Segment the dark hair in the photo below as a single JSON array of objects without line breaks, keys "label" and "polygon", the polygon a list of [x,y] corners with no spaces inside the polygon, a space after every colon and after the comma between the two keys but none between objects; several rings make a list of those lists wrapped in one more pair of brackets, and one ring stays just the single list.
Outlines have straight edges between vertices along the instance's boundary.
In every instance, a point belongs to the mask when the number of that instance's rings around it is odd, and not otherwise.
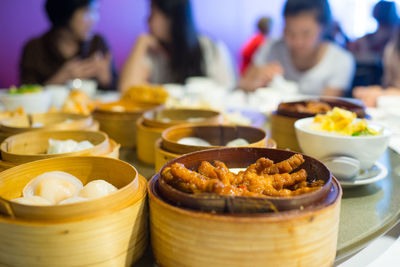
[{"label": "dark hair", "polygon": [[327,0],[287,0],[286,4],[285,4],[283,13],[284,17],[295,16],[303,13],[310,12],[314,13],[317,22],[321,24],[325,28],[330,26],[331,20],[331,12],[330,7]]},{"label": "dark hair", "polygon": [[49,19],[53,27],[54,28],[67,26],[69,21],[76,10],[85,7],[89,6],[89,5],[96,0],[47,0],[45,6],[46,12]]},{"label": "dark hair", "polygon": [[375,6],[373,10],[373,16],[377,21],[380,24],[390,26],[395,26],[398,22],[399,20],[398,15],[396,11],[396,5],[394,2],[390,1],[379,1]]},{"label": "dark hair", "polygon": [[151,0],[151,3],[155,6],[170,19],[171,25],[171,43],[163,44],[169,53],[171,58],[171,69],[173,82],[180,83],[185,83],[186,78],[194,76],[204,76],[203,63],[203,56],[199,41],[196,27],[194,21],[190,1],[188,0]]},{"label": "dark hair", "polygon": [[268,17],[264,17],[260,18],[257,24],[257,27],[259,31],[265,35],[269,33],[272,23],[272,19]]}]

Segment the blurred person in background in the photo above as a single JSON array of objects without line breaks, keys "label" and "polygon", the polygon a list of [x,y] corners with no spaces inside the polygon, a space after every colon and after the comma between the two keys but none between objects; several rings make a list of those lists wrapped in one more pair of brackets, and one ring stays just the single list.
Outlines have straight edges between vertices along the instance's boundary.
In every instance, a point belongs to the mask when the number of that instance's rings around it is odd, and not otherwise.
[{"label": "blurred person in background", "polygon": [[338,21],[333,21],[331,25],[331,29],[328,32],[326,36],[326,39],[335,43],[340,46],[344,48],[348,48],[347,47],[350,42],[350,40],[348,37],[344,32]]},{"label": "blurred person in background", "polygon": [[394,38],[387,44],[384,50],[383,61],[383,78],[382,87],[378,85],[371,86],[365,87],[356,87],[353,92],[354,96],[360,99],[368,106],[372,107],[376,106],[377,99],[381,96],[388,95],[400,95],[400,31],[397,31]]},{"label": "blurred person in background", "polygon": [[224,44],[220,42],[214,42],[209,38],[199,34],[196,28],[192,12],[191,4],[189,0],[150,0],[151,12],[148,19],[149,33],[141,35],[137,40],[135,45],[121,72],[119,84],[119,89],[124,91],[135,85],[139,85],[147,83],[158,84],[174,83],[179,84],[184,84],[187,79],[191,77],[206,77],[211,79],[218,85],[229,88],[234,86],[235,82],[234,72],[228,52]]},{"label": "blurred person in background", "polygon": [[380,62],[383,56],[384,50],[385,47],[394,34],[399,20],[396,10],[396,6],[394,2],[390,1],[379,1],[375,6],[373,10],[373,15],[378,25],[377,30],[373,33],[368,34],[364,36],[349,44],[348,49],[352,52],[355,57],[357,62],[368,63],[375,63]]},{"label": "blurred person in background", "polygon": [[287,0],[283,12],[285,23],[283,39],[275,41],[270,41],[266,44],[261,46],[254,56],[252,64],[246,72],[239,84],[239,87],[247,91],[251,91],[261,87],[268,86],[275,76],[282,75],[288,80],[296,82],[298,85],[300,93],[305,94],[327,96],[342,96],[350,86],[353,78],[354,68],[354,60],[351,54],[339,46],[323,39],[330,27],[331,19],[331,14],[329,5],[327,0]]},{"label": "blurred person in background", "polygon": [[378,25],[377,30],[373,33],[368,34],[363,37],[356,40],[348,45],[348,49],[352,52],[355,57],[357,65],[354,86],[358,86],[363,85],[363,86],[381,84],[382,80],[382,73],[383,71],[382,60],[384,52],[384,48],[395,33],[399,20],[395,3],[391,1],[380,1],[375,6],[372,14]]},{"label": "blurred person in background", "polygon": [[243,75],[251,62],[254,54],[256,51],[260,46],[261,45],[267,41],[272,25],[272,19],[268,17],[263,17],[258,20],[257,27],[258,32],[249,40],[246,42],[241,51],[241,58],[240,73]]},{"label": "blurred person in background", "polygon": [[24,46],[22,55],[20,61],[20,83],[25,84],[41,84],[45,85],[58,84],[64,84],[69,80],[77,78],[86,79],[95,79],[101,89],[116,89],[116,84],[117,78],[110,51],[106,41],[99,35],[93,32],[99,17],[97,0],[47,0],[45,6],[46,13],[51,24],[51,28],[41,36],[31,40]]}]

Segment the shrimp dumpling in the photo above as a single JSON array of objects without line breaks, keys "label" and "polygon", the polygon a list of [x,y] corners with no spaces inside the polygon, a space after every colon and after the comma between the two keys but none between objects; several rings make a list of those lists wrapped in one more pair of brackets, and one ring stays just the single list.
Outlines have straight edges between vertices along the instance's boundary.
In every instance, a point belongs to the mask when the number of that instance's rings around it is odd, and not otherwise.
[{"label": "shrimp dumpling", "polygon": [[46,199],[38,196],[29,196],[27,197],[21,197],[10,200],[12,201],[21,204],[26,205],[43,206],[47,206],[53,204]]},{"label": "shrimp dumpling", "polygon": [[176,143],[180,144],[194,146],[211,146],[211,144],[207,141],[203,139],[196,137],[186,137],[181,139]]},{"label": "shrimp dumpling", "polygon": [[226,146],[229,147],[246,146],[250,145],[249,144],[249,142],[245,139],[241,138],[237,138],[237,139],[232,140],[227,143]]},{"label": "shrimp dumpling", "polygon": [[109,194],[118,190],[116,187],[109,183],[103,180],[93,180],[84,186],[84,188],[80,191],[79,196],[81,197],[90,199],[97,198],[109,195]]},{"label": "shrimp dumpling", "polygon": [[79,191],[83,188],[83,184],[79,179],[72,175],[64,172],[58,171],[53,171],[44,173],[38,176],[29,182],[25,187],[23,191],[23,196],[26,197],[38,196],[44,198],[54,205],[65,199],[73,197],[78,195]]},{"label": "shrimp dumpling", "polygon": [[82,197],[76,196],[74,197],[72,197],[59,202],[58,205],[71,204],[81,202],[89,200],[87,199]]}]

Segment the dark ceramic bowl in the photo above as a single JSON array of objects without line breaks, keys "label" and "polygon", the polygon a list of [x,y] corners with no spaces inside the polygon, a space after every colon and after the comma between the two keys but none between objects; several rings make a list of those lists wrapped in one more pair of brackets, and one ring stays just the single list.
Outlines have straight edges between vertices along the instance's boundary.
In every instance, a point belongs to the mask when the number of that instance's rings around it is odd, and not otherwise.
[{"label": "dark ceramic bowl", "polygon": [[311,113],[294,111],[294,107],[299,104],[304,105],[308,102],[313,101],[321,102],[328,104],[331,108],[336,107],[342,108],[350,111],[356,113],[358,118],[366,118],[365,108],[363,105],[354,103],[344,99],[340,98],[334,98],[326,97],[324,98],[317,98],[308,100],[291,102],[285,102],[280,104],[276,112],[279,115],[285,116],[293,118],[301,118],[312,117],[316,115],[316,113]]}]

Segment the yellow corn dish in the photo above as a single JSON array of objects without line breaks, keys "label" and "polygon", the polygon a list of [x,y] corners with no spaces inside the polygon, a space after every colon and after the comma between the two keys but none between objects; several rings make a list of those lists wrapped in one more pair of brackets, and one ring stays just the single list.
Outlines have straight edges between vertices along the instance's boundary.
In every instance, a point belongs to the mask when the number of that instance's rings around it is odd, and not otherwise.
[{"label": "yellow corn dish", "polygon": [[322,114],[315,116],[313,125],[312,126],[312,130],[332,132],[348,136],[369,136],[378,135],[379,132],[369,127],[366,119],[356,120],[356,114],[352,112],[336,107],[330,111],[325,114]]}]

